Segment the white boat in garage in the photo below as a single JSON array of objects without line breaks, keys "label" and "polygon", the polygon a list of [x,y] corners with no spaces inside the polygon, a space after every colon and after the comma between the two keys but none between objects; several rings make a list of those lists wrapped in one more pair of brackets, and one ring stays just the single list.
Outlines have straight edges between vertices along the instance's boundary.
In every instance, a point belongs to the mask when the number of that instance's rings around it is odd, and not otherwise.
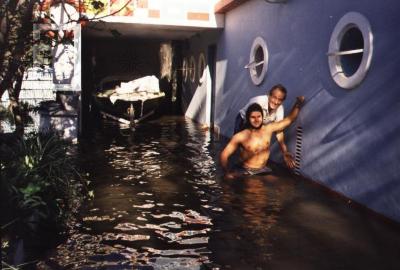
[{"label": "white boat in garage", "polygon": [[104,81],[101,85],[100,91],[94,94],[94,100],[100,111],[104,116],[118,120],[124,123],[137,122],[143,120],[155,112],[155,111],[165,97],[165,93],[160,91],[158,79],[154,76],[147,76],[126,82],[120,81],[112,81],[110,82]]}]

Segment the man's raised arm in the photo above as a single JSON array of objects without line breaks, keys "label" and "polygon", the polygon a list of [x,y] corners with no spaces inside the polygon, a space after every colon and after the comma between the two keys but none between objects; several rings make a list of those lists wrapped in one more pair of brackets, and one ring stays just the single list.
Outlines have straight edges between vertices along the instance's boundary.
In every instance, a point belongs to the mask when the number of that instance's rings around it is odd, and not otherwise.
[{"label": "man's raised arm", "polygon": [[281,131],[287,127],[296,120],[296,119],[305,100],[304,96],[300,96],[296,98],[296,102],[295,102],[289,115],[282,120],[277,122],[270,123],[268,124],[269,128],[271,128],[273,132],[276,132]]}]

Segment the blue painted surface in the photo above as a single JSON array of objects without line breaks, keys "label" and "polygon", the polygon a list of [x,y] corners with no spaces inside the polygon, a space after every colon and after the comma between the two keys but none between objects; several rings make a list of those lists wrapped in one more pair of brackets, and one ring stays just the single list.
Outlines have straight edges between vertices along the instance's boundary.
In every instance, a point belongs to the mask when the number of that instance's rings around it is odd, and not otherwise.
[{"label": "blue painted surface", "polygon": [[[400,40],[399,19],[400,2],[396,0],[387,0],[384,4],[378,0],[337,1],[319,0],[300,1],[292,0],[284,4],[272,4],[259,0],[252,0],[225,14],[225,28],[218,38],[210,39],[205,35],[200,37],[201,43],[191,40],[189,48],[186,53],[190,54],[192,46],[196,50],[206,49],[208,44],[216,42],[217,46],[215,121],[223,135],[231,136],[235,117],[238,111],[251,97],[262,94],[276,83],[282,83],[287,87],[289,94],[285,103],[286,114],[297,95],[306,95],[307,103],[296,123],[286,131],[287,144],[293,153],[296,139],[295,128],[300,124],[303,128],[303,136],[301,170],[302,174],[396,221],[400,221],[400,117],[400,58],[398,54]],[[374,50],[371,66],[365,79],[359,86],[351,90],[345,90],[336,85],[330,75],[327,55],[330,37],[335,26],[342,16],[351,11],[362,13],[370,22],[374,40]],[[269,52],[269,67],[263,83],[258,86],[252,84],[248,71],[244,66],[248,63],[251,45],[256,36],[261,36],[266,41]],[[194,93],[193,88],[205,92],[203,88],[186,87],[184,98],[188,105]],[[196,115],[192,118],[200,122],[205,122],[204,106],[200,106]],[[278,147],[274,144],[272,158],[280,158]]]}]

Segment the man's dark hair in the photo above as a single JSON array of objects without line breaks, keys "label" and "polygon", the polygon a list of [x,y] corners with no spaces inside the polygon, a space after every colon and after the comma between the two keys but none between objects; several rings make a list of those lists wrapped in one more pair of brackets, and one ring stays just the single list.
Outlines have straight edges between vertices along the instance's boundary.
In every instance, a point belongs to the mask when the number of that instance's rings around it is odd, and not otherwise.
[{"label": "man's dark hair", "polygon": [[281,84],[277,84],[273,86],[272,86],[270,90],[269,91],[269,95],[271,95],[273,91],[277,89],[278,90],[279,90],[285,94],[284,100],[285,98],[286,100],[287,93],[287,89]]},{"label": "man's dark hair", "polygon": [[257,103],[253,103],[247,108],[246,113],[246,121],[245,128],[250,128],[251,126],[249,119],[250,119],[250,114],[255,111],[257,111],[261,112],[262,117],[264,117],[263,112],[264,114],[262,107]]}]

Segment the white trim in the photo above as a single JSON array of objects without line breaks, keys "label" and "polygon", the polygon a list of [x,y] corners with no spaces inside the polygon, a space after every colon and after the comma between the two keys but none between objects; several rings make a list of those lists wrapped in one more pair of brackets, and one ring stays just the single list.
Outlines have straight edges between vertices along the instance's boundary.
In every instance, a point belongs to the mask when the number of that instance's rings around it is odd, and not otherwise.
[{"label": "white trim", "polygon": [[[131,16],[107,16],[100,19],[95,16],[91,14],[87,14],[92,21],[97,22],[101,21],[113,23],[127,23],[136,25],[140,26],[147,25],[153,25],[153,26],[165,28],[165,27],[173,29],[177,27],[186,29],[195,28],[199,32],[205,29],[223,29],[225,25],[225,18],[224,14],[208,13],[210,19],[206,20],[188,20],[186,11],[180,14],[175,16],[165,13],[164,9],[159,10],[160,12],[160,18],[151,18],[138,15],[142,10],[137,9],[138,12]],[[147,10],[144,10],[146,15],[147,15]],[[105,15],[110,14],[107,11]],[[194,9],[193,12],[197,12]]]},{"label": "white trim", "polygon": [[[245,68],[248,68],[252,82],[256,85],[260,85],[264,79],[266,73],[268,68],[268,57],[269,59],[268,51],[266,43],[262,37],[257,37],[253,42],[250,53],[250,57],[249,64],[246,65]],[[264,58],[264,60],[256,63],[256,53],[259,48],[261,48],[263,52]],[[257,74],[257,72],[256,67],[260,65],[263,64],[263,67],[260,74]]]},{"label": "white trim", "polygon": [[209,127],[211,127],[211,113],[212,107],[211,109],[212,93],[212,84],[210,70],[208,65],[206,65],[204,71],[204,77],[208,77],[209,79],[206,80],[206,122],[205,124]]},{"label": "white trim", "polygon": [[195,81],[196,73],[196,65],[194,56],[191,56],[189,62],[189,78],[192,83],[196,82]]},{"label": "white trim", "polygon": [[205,69],[206,71],[206,65],[204,53],[200,53],[199,55],[198,66],[198,73],[199,83],[202,84],[204,82],[205,78],[205,73],[206,75]]},{"label": "white trim", "polygon": [[184,57],[182,63],[182,74],[183,82],[187,82],[188,78],[189,70],[188,61],[186,57]]},{"label": "white trim", "polygon": [[[351,89],[360,84],[365,77],[370,66],[373,52],[373,37],[369,21],[362,14],[355,12],[349,12],[341,18],[335,27],[330,40],[328,58],[330,72],[333,79],[340,87],[347,89]],[[355,27],[358,28],[362,34],[364,46],[363,51],[363,56],[358,70],[348,78],[344,73],[340,61],[340,56],[345,54],[347,52],[339,52],[341,42],[345,33],[350,29]]]}]

